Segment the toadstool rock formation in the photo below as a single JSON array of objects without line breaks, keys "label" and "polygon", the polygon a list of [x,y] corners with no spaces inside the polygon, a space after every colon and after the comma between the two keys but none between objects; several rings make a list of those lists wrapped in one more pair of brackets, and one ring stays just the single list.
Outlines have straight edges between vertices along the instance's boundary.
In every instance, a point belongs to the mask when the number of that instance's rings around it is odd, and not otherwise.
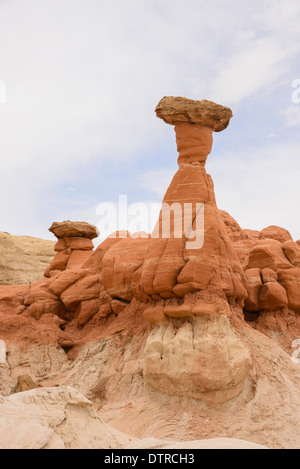
[{"label": "toadstool rock formation", "polygon": [[[205,164],[213,143],[212,132],[224,130],[228,125],[232,114],[230,109],[208,101],[198,101],[169,97],[161,100],[156,109],[157,116],[175,126],[179,168],[166,192],[157,224],[151,236],[127,234],[126,238],[112,235],[93,252],[91,239],[98,235],[96,228],[84,223],[72,222],[54,223],[50,229],[58,239],[55,249],[57,253],[53,261],[45,272],[45,278],[35,283],[24,294],[18,312],[37,319],[50,314],[58,316],[62,321],[75,321],[78,327],[83,327],[94,317],[117,317],[134,304],[137,311],[144,310],[144,320],[156,328],[148,340],[145,350],[145,375],[147,382],[163,392],[167,389],[178,395],[189,396],[222,402],[241,394],[250,369],[251,359],[246,349],[232,331],[228,319],[236,308],[241,308],[247,295],[247,281],[238,258],[232,247],[232,243],[222,216],[217,207],[212,179],[206,172]],[[217,367],[222,375],[217,379],[206,379],[207,368],[203,367],[194,374],[194,366],[187,368],[184,357],[194,351],[192,363],[202,362],[205,356],[215,353],[214,339],[210,339],[215,332],[220,338],[219,343]],[[174,350],[174,345],[182,337],[186,337],[187,348],[181,350],[177,348],[173,357],[176,370],[172,369],[168,350]],[[59,337],[59,343],[66,348],[72,348],[74,342],[68,338]],[[197,391],[187,391],[186,384],[198,380]],[[153,354],[153,342],[157,351],[161,346],[166,355]],[[156,379],[158,365],[163,365],[160,375],[165,377],[160,381]],[[185,384],[174,376],[180,376],[185,372],[188,377]],[[181,324],[180,334],[178,330],[178,320]],[[229,358],[236,354],[236,361]]]},{"label": "toadstool rock formation", "polygon": [[[238,259],[232,248],[225,224],[216,204],[212,179],[206,172],[205,164],[212,147],[212,132],[216,127],[216,122],[221,122],[223,127],[218,126],[219,131],[227,127],[232,114],[230,110],[211,102],[186,100],[182,98],[163,98],[155,112],[165,121],[175,123],[175,128],[177,147],[179,153],[178,160],[179,169],[175,175],[165,195],[156,230],[162,238],[159,244],[162,254],[157,260],[156,247],[149,250],[141,276],[140,289],[155,298],[183,298],[187,294],[194,291],[204,291],[214,296],[222,297],[226,296],[232,304],[243,301],[246,296],[246,280]],[[169,234],[164,235],[164,219],[174,207],[175,213]],[[202,124],[181,122],[182,107],[187,107],[191,115],[195,115],[194,121]],[[177,236],[176,231],[181,224],[188,229],[182,229],[182,237]],[[168,119],[170,107],[172,111],[172,120]],[[201,314],[201,306],[198,313]]]},{"label": "toadstool rock formation", "polygon": [[68,352],[77,347],[87,330],[91,332],[98,324],[111,326],[129,316],[131,323],[125,327],[136,328],[136,323],[149,332],[144,349],[143,375],[147,384],[162,393],[204,400],[208,403],[221,404],[243,395],[245,388],[251,388],[252,356],[232,327],[232,322],[245,320],[243,314],[257,326],[259,314],[271,315],[275,311],[292,311],[295,315],[300,309],[299,287],[300,283],[300,258],[299,243],[295,243],[287,231],[275,226],[268,227],[260,232],[242,229],[231,216],[217,207],[212,179],[205,169],[206,160],[212,149],[213,132],[225,130],[232,116],[231,109],[205,100],[197,101],[179,97],[164,97],[156,108],[157,116],[175,128],[179,167],[164,197],[156,227],[151,235],[123,233],[113,233],[94,252],[92,240],[97,236],[97,228],[86,223],[70,221],[52,224],[50,230],[58,239],[55,246],[56,256],[45,272],[45,277],[26,288],[19,287],[11,293],[0,292],[0,304],[24,318],[46,322],[53,321],[58,330],[56,343]]},{"label": "toadstool rock formation", "polygon": [[[41,388],[7,398],[0,396],[4,408],[16,408],[37,400],[34,415],[38,415],[45,402],[52,410],[58,406],[64,418],[66,410],[81,424],[85,416],[82,407],[91,408],[84,399],[62,385],[72,386],[95,402],[108,423],[139,438],[156,437],[175,441],[224,436],[245,439],[271,447],[295,447],[299,438],[299,374],[295,362],[299,349],[292,350],[293,341],[300,337],[300,240],[295,242],[286,230],[272,225],[261,231],[242,229],[233,217],[217,208],[212,179],[206,172],[205,164],[212,147],[212,132],[226,129],[232,114],[229,109],[214,103],[168,97],[162,99],[156,109],[157,116],[175,127],[179,167],[165,195],[157,223],[152,235],[113,232],[94,252],[91,241],[97,234],[96,228],[81,222],[54,223],[50,229],[58,239],[55,248],[57,254],[45,277],[30,285],[0,286],[0,338],[5,341],[6,361],[0,364],[0,394],[7,396],[14,392],[16,379],[22,372],[29,374]],[[65,420],[56,427],[50,418],[51,429],[46,429],[42,442],[23,440],[22,445],[78,446],[87,436],[71,443]],[[15,421],[7,421],[8,429],[7,447],[14,441]],[[87,419],[94,445],[96,431]],[[6,436],[0,435],[2,446]]]},{"label": "toadstool rock formation", "polygon": [[45,277],[50,277],[52,272],[78,268],[82,265],[91,257],[94,246],[92,240],[98,236],[98,232],[96,227],[85,222],[77,222],[66,221],[62,222],[54,222],[49,229],[58,239],[54,249],[57,253],[52,262],[47,268],[44,273]]}]

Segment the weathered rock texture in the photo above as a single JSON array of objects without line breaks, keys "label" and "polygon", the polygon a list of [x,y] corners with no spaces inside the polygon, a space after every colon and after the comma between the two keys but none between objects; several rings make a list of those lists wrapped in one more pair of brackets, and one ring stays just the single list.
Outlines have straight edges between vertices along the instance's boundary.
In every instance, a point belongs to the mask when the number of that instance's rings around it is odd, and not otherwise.
[{"label": "weathered rock texture", "polygon": [[79,222],[66,221],[62,222],[54,222],[48,230],[53,233],[57,238],[64,238],[68,237],[75,238],[79,238],[94,239],[99,235],[98,231],[96,227],[85,222]]},{"label": "weathered rock texture", "polygon": [[[233,242],[234,249],[238,254],[243,266],[247,280],[248,297],[245,302],[245,311],[260,313],[264,311],[275,311],[286,307],[296,312],[300,312],[300,299],[298,295],[300,256],[299,242],[294,242],[289,232],[282,228],[275,226],[271,226],[264,229],[260,232],[248,234],[249,230],[240,230],[238,235],[237,223],[227,223],[226,225]],[[222,216],[228,219],[228,214]]]},{"label": "weathered rock texture", "polygon": [[120,448],[132,443],[134,439],[111,428],[103,423],[94,410],[92,403],[74,389],[66,387],[50,388],[25,392],[4,398],[0,395],[0,449],[87,449]]},{"label": "weathered rock texture", "polygon": [[54,249],[56,254],[51,264],[47,268],[44,273],[45,277],[49,277],[57,271],[61,271],[79,268],[91,257],[94,246],[91,240],[95,238],[99,235],[98,231],[96,227],[85,222],[77,222],[65,221],[63,222],[54,222],[49,229],[58,239],[58,241],[55,245]]},{"label": "weathered rock texture", "polygon": [[[136,305],[132,304],[114,320],[93,318],[86,327],[77,331],[68,326],[67,330],[78,343],[68,354],[56,345],[54,327],[50,329],[50,322],[44,317],[39,321],[27,320],[37,333],[30,337],[29,328],[23,327],[23,336],[17,327],[14,338],[7,330],[7,345],[8,355],[7,364],[0,365],[0,394],[11,394],[21,370],[26,371],[38,385],[43,387],[72,386],[94,403],[102,419],[112,427],[138,438],[156,438],[176,442],[225,437],[246,440],[272,448],[298,448],[300,435],[299,426],[300,397],[299,392],[300,379],[299,365],[293,363],[290,356],[275,341],[256,331],[242,319],[231,317],[230,322],[234,334],[247,350],[252,358],[250,378],[241,395],[224,403],[207,402],[206,406],[202,400],[163,393],[147,383],[144,377],[145,369],[145,349],[148,339],[160,329],[157,325],[150,336],[149,329]],[[44,344],[38,342],[38,331]],[[187,327],[183,324],[183,334]],[[31,342],[34,336],[36,343]],[[7,387],[10,382],[11,390]]]},{"label": "weathered rock texture", "polygon": [[[244,311],[247,319],[256,319],[260,313],[289,308],[296,312],[300,309],[298,290],[300,276],[298,271],[299,245],[293,241],[287,231],[276,227],[270,227],[260,232],[242,230],[234,219],[217,208],[212,179],[205,171],[205,164],[212,147],[212,132],[226,129],[232,114],[229,109],[211,102],[169,97],[161,100],[156,109],[157,115],[167,122],[175,125],[179,167],[165,195],[158,221],[152,236],[127,235],[115,233],[102,243],[94,252],[91,240],[98,235],[96,227],[80,222],[54,223],[50,229],[59,239],[55,247],[57,254],[45,273],[45,277],[11,298],[3,293],[7,308],[29,318],[55,317],[60,331],[57,338],[59,345],[68,351],[76,347],[76,340],[66,333],[68,326],[83,328],[93,320],[111,320],[123,314],[132,303],[142,311],[145,321],[162,331],[169,331],[170,346],[174,352],[174,363],[178,363],[178,376],[180,376],[181,355],[172,344],[185,335],[205,336],[199,343],[196,336],[194,347],[187,355],[194,353],[192,362],[199,363],[214,352],[210,351],[211,337],[231,337],[229,318]],[[204,385],[207,369],[200,367],[195,374],[192,363],[187,374],[186,385],[191,391],[180,391],[179,379],[170,378],[175,372],[168,356],[151,367],[162,368],[161,373],[165,378],[154,381],[147,372],[144,377],[157,389],[201,399],[227,400],[240,393],[247,382],[251,359],[236,337],[231,343],[220,343],[216,365],[224,376],[212,385]],[[206,327],[202,333],[200,325],[209,317],[214,333],[210,334]],[[235,363],[231,347],[244,359]],[[184,327],[177,333],[178,322]],[[227,334],[223,329],[226,322]]]},{"label": "weathered rock texture", "polygon": [[[212,296],[226,298],[231,304],[242,303],[246,295],[246,280],[240,263],[232,248],[231,242],[221,215],[217,209],[211,177],[205,172],[205,163],[212,146],[212,132],[209,128],[196,125],[184,124],[177,124],[175,128],[177,144],[179,155],[178,159],[179,169],[175,175],[165,195],[156,231],[162,238],[150,245],[147,256],[141,271],[140,279],[136,296],[140,299],[138,293],[146,294],[153,299],[183,298],[187,293],[195,291],[211,292]],[[170,237],[164,236],[164,229],[163,222],[170,207],[175,207],[179,214],[179,227],[181,222],[181,213],[188,222],[186,207],[187,203],[191,210],[191,221],[189,229],[184,232],[180,238],[176,237],[178,222],[175,218],[170,225]],[[194,234],[196,232],[199,238],[202,231],[203,237],[203,244],[198,242]],[[202,209],[204,218],[200,219]],[[201,209],[200,204],[205,205]]]},{"label": "weathered rock texture", "polygon": [[[152,235],[113,233],[93,252],[91,240],[97,235],[96,227],[76,222],[56,223],[50,228],[58,238],[55,257],[43,278],[28,286],[0,287],[0,338],[6,341],[8,352],[7,363],[0,365],[2,394],[12,393],[21,372],[27,372],[39,386],[72,385],[96,402],[108,422],[140,438],[150,436],[182,440],[224,436],[244,439],[272,447],[295,447],[295,434],[299,439],[299,376],[290,356],[292,341],[300,336],[300,243],[294,241],[286,230],[273,225],[261,231],[243,230],[231,216],[217,208],[212,179],[206,172],[205,164],[212,147],[212,132],[224,129],[229,123],[231,110],[207,101],[197,102],[178,98],[164,98],[157,107],[157,114],[175,127],[179,167],[165,195],[158,220]],[[16,343],[28,351],[17,354]],[[34,356],[34,364],[28,364],[28,356]],[[170,415],[177,415],[172,424],[168,420]]]},{"label": "weathered rock texture", "polygon": [[144,371],[147,382],[157,389],[169,395],[201,399],[215,403],[225,402],[237,396],[242,391],[250,369],[251,359],[248,351],[231,329],[228,317],[224,315],[218,317],[198,318],[193,322],[186,322],[177,332],[171,323],[163,324],[158,328],[154,329],[147,339],[145,350],[145,366]]},{"label": "weathered rock texture", "polygon": [[[237,255],[234,251],[223,218],[216,205],[213,183],[205,168],[206,159],[211,150],[213,140],[212,131],[225,129],[232,114],[230,110],[210,102],[198,102],[177,98],[164,98],[156,110],[157,114],[168,122],[175,123],[179,167],[165,195],[156,227],[151,237],[127,235],[125,239],[116,234],[108,239],[92,254],[90,241],[97,233],[95,227],[72,222],[54,223],[50,229],[59,239],[55,247],[57,254],[44,275],[49,278],[35,283],[24,295],[21,313],[37,319],[44,315],[54,314],[64,321],[74,321],[78,327],[83,327],[94,317],[120,316],[135,298],[142,306],[145,320],[152,324],[168,323],[172,329],[174,321],[196,321],[192,327],[197,335],[202,335],[199,318],[214,316],[215,334],[220,337],[224,335],[218,316],[228,318],[233,313],[231,308],[242,307],[247,296],[247,281]],[[228,374],[211,385],[204,384],[207,368],[199,368],[195,374],[192,364],[186,374],[196,388],[195,392],[182,391],[182,395],[204,399],[227,400],[242,392],[249,370],[250,360],[242,345],[233,339],[232,345],[226,344],[218,350],[220,356],[216,363],[221,373]],[[196,341],[194,363],[203,361],[205,354],[212,354],[210,334],[204,329],[208,341],[200,344]],[[163,385],[163,379],[157,387],[164,392],[167,388],[174,393],[180,389],[176,383],[172,386]],[[240,346],[241,361],[230,359],[231,347],[237,351]],[[59,343],[65,348],[73,348],[73,340],[60,338]],[[172,365],[166,357],[162,373],[167,376]],[[188,120],[182,119],[182,115],[189,110]],[[145,373],[146,380],[153,384],[149,373]],[[231,326],[227,322],[229,336]],[[168,118],[171,110],[173,119]],[[180,363],[180,358],[174,362]]]},{"label": "weathered rock texture", "polygon": [[26,392],[21,395],[5,398],[0,395],[0,449],[114,449],[122,448],[127,449],[181,448],[198,449],[220,448],[229,449],[267,449],[260,445],[242,440],[230,439],[229,438],[198,441],[174,442],[150,438],[139,440],[114,429],[104,423],[94,410],[92,403],[72,387],[58,387]]},{"label": "weathered rock texture", "polygon": [[53,248],[55,244],[51,241],[25,236],[14,236],[7,233],[0,232],[0,285],[8,285],[29,284],[41,278],[45,269],[53,259],[54,255]]},{"label": "weathered rock texture", "polygon": [[196,124],[209,128],[214,131],[222,131],[227,127],[232,116],[232,111],[228,108],[207,100],[198,101],[189,99],[182,97],[164,97],[158,104],[155,110],[157,117],[161,118],[168,124],[174,125],[183,123]]},{"label": "weathered rock texture", "polygon": [[16,393],[28,391],[34,389],[38,387],[31,377],[26,373],[22,372],[18,377],[17,384],[15,391]]}]

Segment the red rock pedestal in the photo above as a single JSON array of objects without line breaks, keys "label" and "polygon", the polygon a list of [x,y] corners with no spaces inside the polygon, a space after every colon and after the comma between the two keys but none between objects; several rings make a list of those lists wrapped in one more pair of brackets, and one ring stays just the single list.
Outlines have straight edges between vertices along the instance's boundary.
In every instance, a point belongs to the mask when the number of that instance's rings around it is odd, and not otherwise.
[{"label": "red rock pedestal", "polygon": [[[144,317],[154,328],[146,342],[144,375],[148,384],[166,394],[204,400],[209,404],[220,404],[238,396],[245,387],[251,365],[251,356],[231,328],[228,317],[236,306],[241,309],[247,296],[247,282],[239,260],[234,250],[223,218],[216,204],[212,179],[206,172],[205,163],[213,144],[212,130],[221,130],[228,125],[232,113],[228,109],[211,103],[190,101],[183,98],[164,98],[158,105],[158,117],[175,126],[179,168],[165,194],[158,222],[154,231],[157,241],[149,246],[146,258],[134,280],[138,282],[134,293],[142,302],[146,293],[150,305],[144,312]],[[165,217],[171,208],[173,213],[170,224],[170,232],[166,234]],[[188,206],[190,213],[185,212]]]},{"label": "red rock pedestal", "polygon": [[[118,320],[122,330],[129,313],[131,323],[125,325],[134,330],[139,320],[147,330],[146,320],[153,328],[145,343],[144,376],[147,383],[163,393],[199,399],[218,404],[237,397],[244,389],[249,377],[251,358],[247,350],[231,328],[229,317],[237,307],[240,311],[247,296],[245,275],[235,252],[221,213],[217,208],[212,179],[206,172],[205,164],[213,143],[212,132],[226,129],[232,114],[231,110],[211,102],[168,97],[161,100],[156,109],[157,115],[169,124],[175,125],[179,169],[174,176],[164,198],[157,225],[151,237],[128,236],[124,239],[117,236],[108,237],[93,253],[91,240],[98,235],[95,228],[87,224],[70,222],[54,223],[50,229],[58,239],[55,249],[57,253],[44,278],[32,285],[24,294],[21,313],[39,320],[47,314],[54,320],[62,319],[76,334],[89,322],[88,329]],[[65,348],[71,348],[74,343],[60,328],[58,344]],[[280,291],[269,286],[260,301],[270,298],[277,302]]]},{"label": "red rock pedestal", "polygon": [[[98,231],[94,226],[84,222],[73,222],[68,221],[60,223],[53,223],[49,230],[59,239],[54,248],[57,253],[49,267],[46,269],[44,278],[30,285],[23,293],[21,302],[17,312],[32,317],[37,320],[46,315],[57,316],[63,320],[69,320],[74,318],[74,313],[78,308],[77,317],[81,312],[85,319],[92,316],[91,309],[86,313],[85,301],[96,298],[99,302],[99,273],[95,282],[91,275],[88,282],[83,283],[83,287],[76,290],[75,297],[65,294],[66,301],[64,303],[62,295],[74,283],[95,272],[89,270],[80,269],[83,265],[94,253],[92,239],[98,236]],[[93,285],[93,294],[89,287]],[[82,290],[86,290],[83,294]],[[94,283],[97,284],[95,288]]]},{"label": "red rock pedestal", "polygon": [[[246,281],[240,262],[234,251],[222,216],[217,208],[212,179],[206,172],[205,164],[212,147],[213,139],[212,134],[213,130],[221,130],[227,126],[231,115],[231,111],[214,103],[193,101],[182,98],[164,98],[158,106],[158,117],[175,126],[179,168],[172,181],[165,195],[157,226],[154,235],[160,239],[150,247],[143,266],[140,270],[140,277],[136,295],[141,301],[145,293],[151,301],[167,300],[170,304],[165,304],[165,314],[170,317],[188,317],[220,311],[220,304],[224,299],[221,311],[229,313],[228,303],[242,305],[247,296]],[[170,234],[164,235],[164,220],[168,211],[173,213],[170,225]],[[145,313],[145,318],[153,322],[158,312],[152,306]],[[178,303],[178,299],[183,299],[185,307]],[[199,292],[191,298],[191,292]],[[211,306],[215,298],[216,308]],[[182,112],[186,120],[182,123]],[[182,228],[182,236],[177,234]],[[170,106],[173,110],[170,118]],[[171,305],[172,314],[169,310]]]},{"label": "red rock pedestal", "polygon": [[[96,228],[86,223],[70,222],[54,223],[50,229],[58,239],[55,249],[57,254],[45,273],[46,278],[32,285],[24,300],[24,304],[36,318],[53,308],[54,313],[72,318],[80,318],[80,325],[88,320],[98,311],[100,315],[121,314],[134,298],[147,307],[143,317],[152,324],[172,320],[225,314],[230,315],[234,306],[242,306],[247,295],[246,280],[239,260],[232,248],[232,242],[228,234],[224,220],[216,205],[213,183],[205,168],[206,159],[211,151],[213,141],[212,132],[224,130],[228,125],[233,112],[229,109],[208,101],[197,101],[169,97],[161,100],[156,109],[157,116],[175,127],[179,168],[166,192],[156,229],[150,238],[128,236],[124,239],[116,237],[107,238],[93,253],[91,240],[98,235]],[[166,215],[169,220],[169,227],[165,227]]]},{"label": "red rock pedestal", "polygon": [[98,232],[96,227],[84,222],[74,222],[67,221],[59,223],[53,223],[49,230],[51,232],[58,238],[58,240],[54,248],[57,253],[52,262],[47,268],[44,273],[45,277],[49,277],[57,271],[61,271],[80,268],[92,255],[94,247],[92,239],[98,237]]}]

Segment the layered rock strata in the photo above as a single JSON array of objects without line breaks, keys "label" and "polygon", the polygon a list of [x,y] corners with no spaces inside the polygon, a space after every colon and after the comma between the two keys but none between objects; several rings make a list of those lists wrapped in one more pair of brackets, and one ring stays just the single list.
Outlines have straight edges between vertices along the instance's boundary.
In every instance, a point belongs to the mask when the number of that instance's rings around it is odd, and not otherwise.
[{"label": "layered rock strata", "polygon": [[[134,329],[143,316],[143,330],[152,329],[145,343],[144,354],[144,377],[148,385],[163,393],[198,399],[217,404],[237,398],[247,386],[251,388],[252,358],[240,337],[232,331],[231,322],[235,318],[243,319],[243,312],[254,321],[262,311],[269,315],[273,310],[300,312],[299,286],[300,282],[299,243],[295,243],[287,231],[276,227],[269,227],[262,231],[242,230],[234,219],[217,208],[212,179],[206,172],[205,164],[212,147],[213,131],[225,130],[233,113],[229,109],[211,102],[169,97],[162,99],[156,109],[157,116],[175,127],[179,169],[174,176],[164,198],[156,227],[150,236],[113,233],[93,252],[92,239],[97,236],[96,228],[82,222],[54,223],[50,229],[58,239],[55,249],[57,254],[45,273],[45,277],[28,287],[18,287],[13,291],[0,291],[0,302],[10,314],[19,314],[20,318],[39,321],[49,327],[49,333],[57,330],[57,342],[67,353],[79,344],[85,329],[92,334],[94,327],[109,327],[129,315],[131,319],[130,327]],[[49,326],[51,320],[55,326]]]},{"label": "layered rock strata", "polygon": [[74,222],[66,221],[64,222],[55,222],[49,229],[58,239],[58,240],[54,247],[56,254],[51,264],[47,268],[44,273],[44,277],[49,277],[57,271],[61,271],[79,268],[91,257],[94,246],[92,240],[98,236],[98,232],[96,227],[84,222]]}]

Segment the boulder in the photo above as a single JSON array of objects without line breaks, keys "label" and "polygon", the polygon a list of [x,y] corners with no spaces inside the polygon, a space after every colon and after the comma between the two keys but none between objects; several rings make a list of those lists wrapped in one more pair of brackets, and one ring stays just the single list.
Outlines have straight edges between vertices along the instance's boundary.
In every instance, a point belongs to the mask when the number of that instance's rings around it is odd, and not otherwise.
[{"label": "boulder", "polygon": [[72,311],[76,311],[80,303],[83,301],[99,298],[100,292],[99,274],[93,274],[95,275],[87,276],[82,278],[72,285],[65,290],[61,295],[61,299],[65,306],[67,310]]},{"label": "boulder", "polygon": [[196,124],[209,128],[214,131],[218,132],[227,128],[232,115],[232,111],[226,107],[207,100],[198,101],[181,97],[173,97],[171,96],[162,98],[158,104],[155,110],[157,117],[161,118],[168,124],[174,125],[183,123]]},{"label": "boulder", "polygon": [[287,258],[284,253],[282,249],[280,241],[273,239],[263,239],[256,242],[256,243],[249,253],[249,259],[247,267],[248,269],[253,268],[261,268],[259,269],[269,268],[277,272],[279,268],[280,269],[289,269],[293,267],[293,266]]},{"label": "boulder", "polygon": [[286,307],[288,304],[288,300],[286,292],[282,285],[277,282],[272,281],[263,285],[260,290],[259,297],[259,309],[267,311],[275,311],[282,308]]},{"label": "boulder", "polygon": [[57,238],[68,238],[68,237],[93,239],[97,237],[99,233],[96,227],[85,222],[63,221],[65,222],[54,222],[48,230],[53,233]]},{"label": "boulder", "polygon": [[89,269],[74,269],[71,271],[65,271],[55,275],[51,280],[48,285],[49,290],[54,293],[54,295],[58,296],[69,287],[81,278],[82,278],[94,272]]},{"label": "boulder", "polygon": [[279,283],[283,286],[286,291],[288,299],[288,307],[293,310],[299,313],[300,311],[300,268],[296,267],[286,270],[279,270],[278,275]]},{"label": "boulder", "polygon": [[294,242],[291,240],[285,242],[282,246],[283,251],[285,255],[291,263],[292,264],[296,267],[300,267],[300,247],[298,243]]},{"label": "boulder", "polygon": [[284,229],[284,228],[273,225],[272,225],[260,231],[258,238],[259,239],[261,240],[266,239],[272,239],[277,241],[281,243],[281,244],[287,241],[292,240],[292,237],[288,231],[288,230]]},{"label": "boulder", "polygon": [[67,245],[65,239],[61,238],[59,239],[58,240],[56,244],[55,243],[54,249],[56,252],[60,252],[66,250],[68,246]]}]

